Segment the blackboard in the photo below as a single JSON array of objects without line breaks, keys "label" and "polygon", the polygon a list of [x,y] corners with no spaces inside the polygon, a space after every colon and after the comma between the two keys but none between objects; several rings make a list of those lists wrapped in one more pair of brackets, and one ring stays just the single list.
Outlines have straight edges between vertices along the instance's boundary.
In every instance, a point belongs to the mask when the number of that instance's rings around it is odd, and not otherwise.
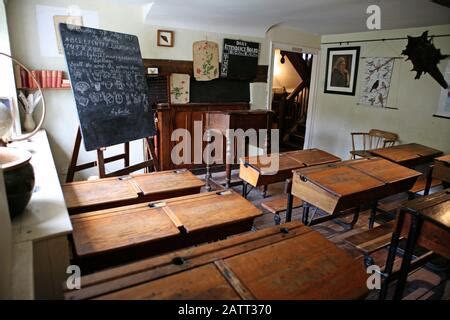
[{"label": "blackboard", "polygon": [[238,40],[224,39],[223,53],[222,57],[221,72],[220,77],[230,79],[251,80],[256,77],[259,51],[259,43]]},{"label": "blackboard", "polygon": [[139,44],[137,37],[132,35],[90,28],[61,24],[59,26],[68,69],[77,108],[79,120],[85,148],[88,151],[155,135],[154,120],[154,112],[151,107],[148,98],[148,89]]},{"label": "blackboard", "polygon": [[190,85],[190,102],[194,103],[213,102],[221,103],[232,102],[250,102],[250,85],[248,81],[244,81],[223,79],[216,79],[208,81],[196,81],[191,78]]}]

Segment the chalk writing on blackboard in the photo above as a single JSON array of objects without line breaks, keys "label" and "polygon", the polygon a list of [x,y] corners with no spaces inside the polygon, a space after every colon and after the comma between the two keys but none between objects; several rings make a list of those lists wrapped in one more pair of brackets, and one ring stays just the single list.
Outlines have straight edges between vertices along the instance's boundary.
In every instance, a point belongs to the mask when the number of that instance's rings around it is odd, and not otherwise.
[{"label": "chalk writing on blackboard", "polygon": [[223,51],[221,69],[221,77],[230,79],[249,80],[256,78],[259,50],[259,43],[238,40],[224,39]]},{"label": "chalk writing on blackboard", "polygon": [[155,134],[153,111],[149,103],[147,84],[138,40],[136,36],[91,28],[59,24],[64,51],[71,80],[85,147],[88,151],[145,137]]}]

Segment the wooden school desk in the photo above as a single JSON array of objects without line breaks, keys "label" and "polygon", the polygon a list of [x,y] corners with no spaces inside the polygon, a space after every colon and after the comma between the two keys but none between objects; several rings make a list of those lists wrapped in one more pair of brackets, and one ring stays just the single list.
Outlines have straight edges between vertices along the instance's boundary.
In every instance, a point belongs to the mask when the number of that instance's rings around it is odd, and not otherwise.
[{"label": "wooden school desk", "polygon": [[[257,187],[283,181],[292,177],[292,171],[296,169],[340,161],[341,159],[327,152],[317,149],[311,149],[307,150],[301,150],[269,155],[270,157],[274,157],[278,156],[279,164],[275,170],[270,168],[270,163],[267,164],[267,157],[262,156],[254,157],[248,157],[240,159],[240,166],[239,177],[244,181],[243,190],[243,196],[246,195],[247,184]],[[262,164],[259,160],[262,160]]]},{"label": "wooden school desk", "polygon": [[280,226],[265,229],[217,242],[182,250],[89,275],[81,277],[81,290],[65,291],[65,299],[157,299],[172,300],[176,299],[225,300],[245,300],[306,299],[310,300],[341,299],[362,299],[369,293],[366,284],[367,276],[362,260],[355,260],[344,251],[317,232],[296,221]]},{"label": "wooden school desk", "polygon": [[351,208],[356,208],[355,217],[351,224],[352,228],[357,221],[361,205],[372,204],[372,212],[370,224],[372,227],[375,217],[377,200],[392,195],[409,190],[421,173],[380,158],[352,160],[295,170],[293,177],[292,195],[298,197],[303,200],[303,223],[308,223],[309,205],[313,205],[331,215],[314,220],[309,222],[315,224],[328,220],[338,213]]},{"label": "wooden school desk", "polygon": [[248,231],[252,228],[254,218],[261,215],[261,211],[248,201],[232,190],[203,193],[153,202],[114,208],[75,215],[71,216],[73,228],[73,240],[75,260],[85,270],[94,270],[115,265],[141,257],[147,257],[203,242],[212,241],[224,238],[232,234]]},{"label": "wooden school desk", "polygon": [[[267,140],[265,143],[268,151],[270,148],[270,130],[272,126],[272,122],[273,112],[266,110],[231,110],[227,111],[213,111],[207,113],[207,129],[219,130],[225,138],[227,130],[233,129],[234,130],[241,129],[245,132],[246,130],[253,129],[258,133],[258,130],[263,129],[267,129]],[[226,180],[225,187],[228,188],[234,185],[231,184],[231,179],[232,155],[236,155],[236,140],[234,143],[235,148],[231,151],[231,141],[226,138],[226,149],[224,152],[226,163]],[[210,169],[211,165],[207,162],[206,173],[206,179],[208,189],[211,178],[211,174]],[[259,134],[257,134],[257,139],[259,144]],[[260,148],[265,147],[260,145]],[[229,151],[227,156],[227,150]]]},{"label": "wooden school desk", "polygon": [[192,194],[200,192],[200,188],[204,185],[203,181],[198,178],[190,172],[186,170],[173,170],[140,174],[134,174],[122,177],[114,177],[88,181],[75,182],[64,184],[62,188],[69,213],[73,214],[116,207],[126,205]]},{"label": "wooden school desk", "polygon": [[415,143],[410,143],[386,148],[382,148],[368,151],[373,155],[377,157],[381,157],[391,161],[405,166],[412,167],[423,164],[431,162],[434,158],[443,154],[442,151]]},{"label": "wooden school desk", "polygon": [[406,233],[406,245],[398,280],[394,295],[394,299],[402,299],[403,293],[408,275],[415,246],[418,245],[450,259],[450,189],[445,190],[412,200],[407,202],[403,205],[397,218],[397,223],[392,236],[390,248],[386,264],[385,273],[387,276],[383,284],[380,294],[380,299],[386,299],[387,290],[392,279],[392,271],[397,249],[399,244],[400,236]]}]

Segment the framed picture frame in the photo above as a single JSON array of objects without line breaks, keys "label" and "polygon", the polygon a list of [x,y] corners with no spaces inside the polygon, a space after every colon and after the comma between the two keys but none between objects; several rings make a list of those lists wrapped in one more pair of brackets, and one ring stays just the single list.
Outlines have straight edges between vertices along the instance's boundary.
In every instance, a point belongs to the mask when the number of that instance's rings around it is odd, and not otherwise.
[{"label": "framed picture frame", "polygon": [[14,106],[14,102],[12,97],[0,96],[0,102],[4,104],[10,111],[12,119],[12,125],[11,129],[12,129],[13,136],[21,133],[21,128],[19,128],[20,124],[20,120],[18,116],[17,112]]},{"label": "framed picture frame", "polygon": [[64,53],[62,44],[61,40],[61,36],[59,30],[59,24],[62,23],[71,24],[69,25],[83,26],[83,17],[81,16],[69,16],[55,15],[53,17],[55,32],[57,42],[57,46],[59,54],[63,54]]},{"label": "framed picture frame", "polygon": [[159,74],[159,70],[158,67],[148,67],[147,70],[147,74],[150,75],[157,75]]},{"label": "framed picture frame", "polygon": [[358,70],[359,61],[360,47],[341,47],[337,48],[327,48],[327,56],[325,80],[325,87],[324,92],[329,93],[347,95],[355,95]]},{"label": "framed picture frame", "polygon": [[157,44],[158,46],[169,47],[173,47],[174,43],[174,33],[173,31],[165,30],[157,30]]}]

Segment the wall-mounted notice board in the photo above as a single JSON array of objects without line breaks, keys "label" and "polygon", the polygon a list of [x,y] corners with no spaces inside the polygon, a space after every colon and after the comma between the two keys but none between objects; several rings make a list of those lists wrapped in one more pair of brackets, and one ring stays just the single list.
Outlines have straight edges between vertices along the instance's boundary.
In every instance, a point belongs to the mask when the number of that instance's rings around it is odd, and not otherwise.
[{"label": "wall-mounted notice board", "polygon": [[259,47],[259,43],[238,40],[224,39],[223,53],[222,57],[221,72],[220,76],[223,78],[245,80],[253,80],[256,76],[258,63]]},{"label": "wall-mounted notice board", "polygon": [[77,108],[85,149],[88,151],[155,135],[154,120],[154,115],[148,99],[148,89],[138,40],[136,36],[91,28],[60,24],[59,26],[67,64]]}]

